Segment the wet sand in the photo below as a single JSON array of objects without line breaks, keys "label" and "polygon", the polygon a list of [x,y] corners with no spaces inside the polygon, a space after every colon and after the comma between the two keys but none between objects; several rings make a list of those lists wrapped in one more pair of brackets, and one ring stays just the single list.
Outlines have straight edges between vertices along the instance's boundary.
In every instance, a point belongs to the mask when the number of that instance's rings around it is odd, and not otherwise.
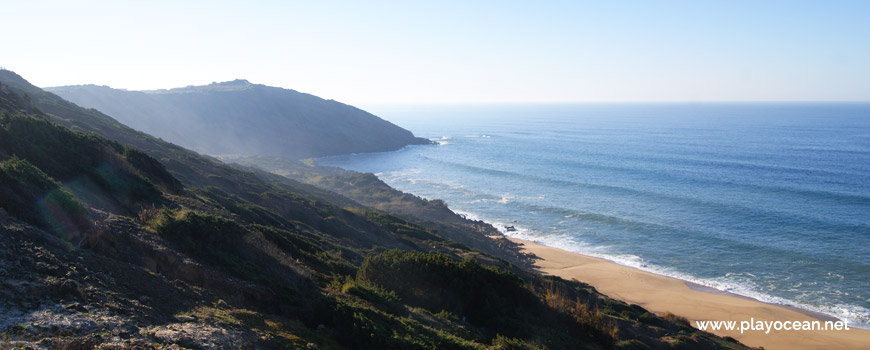
[{"label": "wet sand", "polygon": [[[692,287],[684,281],[643,271],[604,260],[541,245],[533,242],[510,238],[521,245],[524,250],[537,256],[536,266],[541,272],[579,281],[592,285],[600,292],[613,298],[638,305],[658,314],[668,312],[685,317],[695,326],[694,321],[748,321],[752,319],[766,321],[810,321],[821,320],[822,324],[831,318],[783,306],[764,303],[753,299],[715,290],[708,290],[701,286]],[[870,330],[852,328],[848,330],[814,331],[806,330],[794,331],[772,330],[767,334],[763,331],[747,331],[742,334],[738,331],[710,331],[717,335],[730,336],[749,346],[771,349],[870,349]]]}]

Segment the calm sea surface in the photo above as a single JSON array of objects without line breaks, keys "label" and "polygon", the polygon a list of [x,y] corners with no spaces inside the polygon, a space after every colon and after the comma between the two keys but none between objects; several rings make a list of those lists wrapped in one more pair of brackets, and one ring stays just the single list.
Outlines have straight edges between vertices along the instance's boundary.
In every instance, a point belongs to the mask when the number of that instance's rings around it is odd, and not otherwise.
[{"label": "calm sea surface", "polygon": [[518,229],[506,234],[530,240],[775,303],[789,304],[833,315],[865,328],[870,324],[870,104],[770,103],[739,104],[646,104],[387,106],[368,108],[376,114],[440,144],[436,146],[411,146],[398,151],[323,158],[317,163],[376,174],[393,187],[431,199],[444,199],[453,210],[492,223],[503,231],[508,224]]}]

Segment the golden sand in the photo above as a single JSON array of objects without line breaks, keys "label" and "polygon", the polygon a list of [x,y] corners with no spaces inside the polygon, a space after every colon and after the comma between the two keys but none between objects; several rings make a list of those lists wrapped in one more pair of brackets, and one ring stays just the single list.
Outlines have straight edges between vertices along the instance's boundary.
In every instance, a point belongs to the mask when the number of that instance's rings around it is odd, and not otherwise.
[{"label": "golden sand", "polygon": [[[536,265],[541,272],[579,281],[592,285],[600,292],[613,298],[639,305],[652,312],[660,314],[668,312],[685,317],[695,326],[694,321],[729,320],[740,322],[752,319],[766,321],[813,321],[818,319],[807,314],[784,307],[765,303],[756,300],[730,295],[710,293],[693,289],[684,281],[654,274],[600,259],[545,246],[529,241],[510,239],[521,244],[524,250],[538,257]],[[782,331],[771,330],[768,335],[763,331],[748,331],[741,334],[739,330],[731,331],[712,331],[717,335],[730,336],[749,346],[771,349],[870,349],[870,330],[851,328],[850,330],[830,331]]]}]

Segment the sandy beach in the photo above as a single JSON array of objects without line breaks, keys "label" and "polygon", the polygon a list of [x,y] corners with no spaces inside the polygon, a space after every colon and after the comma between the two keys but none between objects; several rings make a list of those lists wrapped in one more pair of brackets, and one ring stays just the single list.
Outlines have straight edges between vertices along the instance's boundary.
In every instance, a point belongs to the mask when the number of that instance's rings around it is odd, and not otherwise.
[{"label": "sandy beach", "polygon": [[[759,321],[812,321],[820,319],[786,307],[768,304],[756,300],[730,295],[711,293],[693,289],[684,281],[654,274],[600,259],[545,246],[533,242],[510,238],[515,242],[522,244],[524,250],[535,255],[540,259],[535,264],[541,272],[579,281],[592,285],[600,292],[614,298],[638,305],[658,314],[668,312],[685,317],[695,326],[694,321]],[[796,331],[772,330],[767,334],[763,331],[747,331],[742,334],[738,331],[711,331],[717,335],[734,337],[746,345],[768,349],[870,349],[870,330],[851,328],[847,330],[815,331],[805,330]]]}]

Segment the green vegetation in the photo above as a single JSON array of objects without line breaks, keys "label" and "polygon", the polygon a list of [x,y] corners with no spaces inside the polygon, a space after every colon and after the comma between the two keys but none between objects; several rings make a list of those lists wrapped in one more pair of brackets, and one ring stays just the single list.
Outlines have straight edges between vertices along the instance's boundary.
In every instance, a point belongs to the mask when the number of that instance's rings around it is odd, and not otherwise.
[{"label": "green vegetation", "polygon": [[[66,272],[40,264],[39,281],[52,281],[59,285],[48,289],[66,297],[94,301],[87,306],[117,315],[141,313],[132,323],[160,326],[176,322],[175,316],[196,315],[194,321],[247,334],[252,348],[301,347],[311,343],[322,348],[389,349],[476,349],[745,348],[740,344],[692,329],[685,321],[674,316],[658,317],[637,306],[612,300],[581,283],[529,272],[502,259],[516,256],[516,251],[486,237],[486,226],[459,218],[441,203],[398,194],[367,174],[339,174],[327,181],[351,180],[360,197],[374,202],[380,193],[392,203],[383,207],[368,206],[327,190],[262,171],[227,165],[129,129],[97,111],[80,108],[32,86],[6,70],[0,75],[0,206],[17,219],[43,227],[59,236],[82,235],[89,243],[68,251],[32,237],[32,245],[40,245],[35,258],[51,257],[57,266],[84,264],[89,268]],[[382,210],[407,202],[419,216]],[[178,344],[200,347],[186,338]],[[35,337],[28,331],[15,337]],[[469,249],[466,243],[485,249]]]},{"label": "green vegetation", "polygon": [[427,230],[421,226],[409,222],[392,215],[381,212],[371,211],[365,211],[365,217],[370,221],[395,234],[412,238],[431,241],[442,242],[446,240],[441,237],[433,230]]},{"label": "green vegetation", "polygon": [[31,163],[14,156],[0,163],[0,206],[21,219],[31,222],[65,238],[90,230],[87,210],[79,200],[57,182]]},{"label": "green vegetation", "polygon": [[497,332],[507,329],[514,332],[519,330],[522,326],[509,321],[522,316],[522,309],[536,306],[537,299],[530,291],[523,287],[520,279],[515,274],[492,267],[484,266],[473,260],[455,261],[447,256],[439,253],[405,252],[397,249],[368,257],[360,267],[357,277],[359,281],[373,284],[394,292],[408,305],[422,307],[432,312],[446,311],[467,318],[469,322],[492,329]]},{"label": "green vegetation", "polygon": [[[595,343],[605,346],[612,345],[615,325],[600,316],[600,320],[589,322],[595,316],[581,311],[575,316],[563,305],[551,302],[549,293],[539,298],[523,279],[511,272],[484,265],[469,259],[458,261],[440,253],[404,252],[397,249],[368,257],[362,264],[357,275],[358,282],[374,285],[394,293],[407,305],[421,307],[431,312],[439,312],[460,316],[462,321],[486,330],[483,336],[490,337],[500,334],[508,334],[555,348],[573,348],[585,343]],[[572,295],[573,299],[563,296],[559,296],[559,302],[569,300],[585,308],[592,308],[576,295]],[[527,275],[529,285],[545,283],[534,276]],[[503,342],[511,343],[503,338]]]},{"label": "green vegetation", "polygon": [[25,159],[53,178],[63,182],[69,182],[73,191],[83,197],[90,197],[111,199],[111,204],[121,208],[131,208],[135,206],[160,202],[162,189],[172,193],[180,190],[181,185],[159,162],[141,152],[92,134],[77,133],[43,119],[17,114],[2,114],[0,118],[0,154],[12,155]]},{"label": "green vegetation", "polygon": [[[505,239],[495,240],[491,237],[501,236],[493,227],[483,222],[470,220],[453,212],[441,200],[428,200],[394,189],[370,173],[362,173],[336,168],[315,166],[312,161],[301,162],[292,159],[266,156],[221,156],[223,160],[260,168],[279,175],[332,191],[383,213],[388,213],[394,219],[415,223],[420,227],[425,227],[425,234],[414,228],[405,228],[425,235],[434,234],[433,240],[446,240],[444,244],[461,249],[473,248],[505,259],[512,263],[526,267],[529,261],[521,254],[517,254],[516,245]],[[374,222],[380,219],[370,217]]]},{"label": "green vegetation", "polygon": [[256,225],[252,227],[262,233],[265,238],[287,253],[299,260],[300,263],[304,263],[314,270],[326,275],[331,274],[350,275],[356,271],[355,263],[362,260],[360,253],[354,250],[331,243],[328,239],[311,234],[298,233],[270,226]]},{"label": "green vegetation", "polygon": [[499,334],[493,341],[493,350],[538,350],[543,348],[529,343],[521,339],[505,337]]},{"label": "green vegetation", "polygon": [[186,210],[173,211],[168,209],[162,209],[155,218],[148,223],[157,233],[178,244],[182,250],[190,253],[202,261],[228,269],[233,274],[257,280],[268,280],[260,267],[241,258],[232,252],[237,243],[247,232],[242,226],[233,221],[213,215]]}]

